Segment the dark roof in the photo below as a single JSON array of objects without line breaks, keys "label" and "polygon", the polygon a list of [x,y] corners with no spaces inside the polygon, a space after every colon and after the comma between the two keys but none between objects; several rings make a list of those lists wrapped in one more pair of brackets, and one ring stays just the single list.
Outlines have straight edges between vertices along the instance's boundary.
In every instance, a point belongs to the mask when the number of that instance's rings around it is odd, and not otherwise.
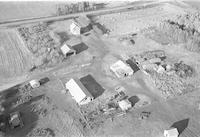
[{"label": "dark roof", "polygon": [[136,64],[137,63],[135,63],[130,59],[126,60],[126,63],[129,64],[129,65],[132,69],[135,73],[136,72],[140,69],[139,68]]}]

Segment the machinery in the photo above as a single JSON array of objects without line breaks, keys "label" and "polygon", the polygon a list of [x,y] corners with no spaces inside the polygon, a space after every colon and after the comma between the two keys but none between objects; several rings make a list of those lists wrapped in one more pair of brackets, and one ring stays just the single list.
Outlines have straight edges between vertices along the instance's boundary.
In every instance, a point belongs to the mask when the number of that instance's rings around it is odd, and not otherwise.
[{"label": "machinery", "polygon": [[20,112],[16,111],[16,112],[11,113],[9,119],[9,123],[12,129],[13,129],[20,126],[22,128],[24,126],[23,122],[21,118]]}]

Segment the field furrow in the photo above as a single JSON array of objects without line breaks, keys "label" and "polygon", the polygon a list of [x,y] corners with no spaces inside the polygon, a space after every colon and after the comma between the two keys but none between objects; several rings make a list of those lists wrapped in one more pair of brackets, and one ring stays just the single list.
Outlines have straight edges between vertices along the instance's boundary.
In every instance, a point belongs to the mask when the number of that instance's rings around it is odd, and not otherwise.
[{"label": "field furrow", "polygon": [[31,55],[28,50],[24,45],[25,44],[20,40],[18,35],[15,30],[1,30],[0,33],[0,40],[1,38],[0,45],[0,69],[2,73],[0,73],[0,77],[5,78],[9,78],[22,75],[22,74],[26,72],[26,71],[31,65]]}]

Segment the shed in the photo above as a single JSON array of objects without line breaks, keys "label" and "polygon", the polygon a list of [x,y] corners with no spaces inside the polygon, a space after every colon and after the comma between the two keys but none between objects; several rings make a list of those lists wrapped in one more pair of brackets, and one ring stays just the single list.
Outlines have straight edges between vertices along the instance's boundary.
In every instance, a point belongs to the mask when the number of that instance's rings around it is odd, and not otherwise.
[{"label": "shed", "polygon": [[36,88],[40,86],[40,82],[37,80],[33,80],[29,81],[29,83],[32,88]]},{"label": "shed", "polygon": [[161,74],[165,72],[165,68],[163,66],[159,65],[157,71],[158,73],[162,73]]},{"label": "shed", "polygon": [[119,107],[124,111],[125,111],[131,108],[132,106],[131,102],[128,101],[130,100],[124,99],[126,100],[122,100],[118,102]]},{"label": "shed", "polygon": [[84,86],[80,81],[79,79],[70,79],[65,85],[67,90],[69,91],[75,101],[80,105],[86,104],[93,100],[94,98],[91,94]]},{"label": "shed", "polygon": [[61,50],[65,57],[66,56],[75,55],[76,53],[76,51],[69,45],[65,43],[64,43],[62,47],[61,46]]},{"label": "shed", "polygon": [[119,60],[117,62],[110,66],[111,71],[113,71],[118,78],[125,77],[132,75],[133,75],[134,72],[133,71],[130,66],[124,63],[123,61]]},{"label": "shed", "polygon": [[178,137],[179,135],[177,128],[170,128],[172,129],[164,130],[164,137]]}]

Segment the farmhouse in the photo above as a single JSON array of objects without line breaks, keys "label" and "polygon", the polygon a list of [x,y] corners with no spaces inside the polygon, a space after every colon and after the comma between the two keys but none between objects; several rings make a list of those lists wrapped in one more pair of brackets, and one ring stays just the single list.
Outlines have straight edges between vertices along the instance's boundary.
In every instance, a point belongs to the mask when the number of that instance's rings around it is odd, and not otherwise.
[{"label": "farmhouse", "polygon": [[178,137],[179,135],[177,128],[170,128],[172,129],[164,130],[164,137]]},{"label": "farmhouse", "polygon": [[94,98],[91,94],[78,79],[71,79],[65,84],[67,91],[68,89],[70,93],[75,101],[80,105],[86,104],[93,100]]},{"label": "farmhouse", "polygon": [[75,19],[74,19],[70,26],[70,32],[75,35],[80,35],[90,31],[92,28],[92,26],[89,19],[85,17],[80,17]]},{"label": "farmhouse", "polygon": [[125,77],[132,75],[133,75],[134,72],[133,71],[130,66],[129,66],[120,60],[117,61],[117,62],[110,66],[111,71],[113,71],[118,78]]},{"label": "farmhouse", "polygon": [[61,48],[61,50],[65,57],[72,55],[75,55],[76,53],[76,52],[71,46],[66,43],[65,42]]}]

